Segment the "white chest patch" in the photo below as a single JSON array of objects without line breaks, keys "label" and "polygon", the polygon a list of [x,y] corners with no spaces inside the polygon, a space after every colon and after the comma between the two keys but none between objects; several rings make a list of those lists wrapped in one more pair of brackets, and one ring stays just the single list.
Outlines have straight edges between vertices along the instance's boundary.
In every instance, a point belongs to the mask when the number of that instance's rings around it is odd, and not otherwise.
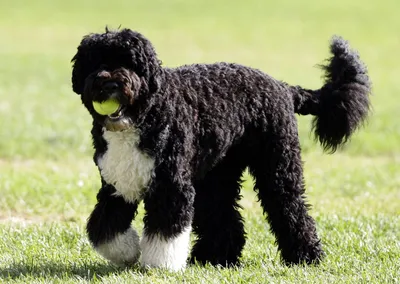
[{"label": "white chest patch", "polygon": [[99,157],[97,162],[100,169],[101,175],[106,182],[114,186],[117,190],[116,194],[121,196],[128,202],[140,201],[142,197],[143,192],[149,183],[154,166],[154,160],[138,148],[139,138],[138,131],[134,128],[131,129],[119,132],[113,132],[104,130],[103,137],[108,142],[107,150],[103,155]]}]

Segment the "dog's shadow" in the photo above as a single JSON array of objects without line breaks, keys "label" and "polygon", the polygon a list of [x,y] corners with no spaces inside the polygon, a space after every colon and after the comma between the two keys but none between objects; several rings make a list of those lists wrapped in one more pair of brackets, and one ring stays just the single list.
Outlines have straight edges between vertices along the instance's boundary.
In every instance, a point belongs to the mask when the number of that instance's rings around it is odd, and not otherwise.
[{"label": "dog's shadow", "polygon": [[[38,265],[34,265],[26,263],[14,263],[4,267],[0,267],[0,279],[11,279],[15,280],[27,277],[41,278],[54,277],[59,279],[66,278],[79,278],[85,280],[91,280],[95,278],[103,277],[109,275],[120,273],[126,269],[116,267],[106,263],[98,263],[82,264],[78,265],[65,263],[48,262],[46,263],[42,263]],[[129,270],[139,272],[139,270],[133,267]]]}]

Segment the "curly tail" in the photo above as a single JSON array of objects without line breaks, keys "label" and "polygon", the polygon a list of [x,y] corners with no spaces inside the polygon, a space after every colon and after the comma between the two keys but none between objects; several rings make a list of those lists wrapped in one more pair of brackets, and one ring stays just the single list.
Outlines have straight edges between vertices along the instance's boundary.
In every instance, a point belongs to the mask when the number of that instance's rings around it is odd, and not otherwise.
[{"label": "curly tail", "polygon": [[321,66],[325,73],[325,84],[320,90],[310,90],[304,89],[298,86],[290,87],[294,102],[295,112],[299,114],[306,115],[310,114],[315,116],[312,124],[316,139],[319,140],[325,151],[334,152],[342,145],[346,143],[352,134],[363,122],[367,116],[370,109],[370,101],[369,96],[371,92],[371,83],[368,76],[366,67],[359,57],[357,51],[351,49],[347,41],[338,36],[334,36],[331,42],[330,49],[332,56],[328,61],[327,65]]}]

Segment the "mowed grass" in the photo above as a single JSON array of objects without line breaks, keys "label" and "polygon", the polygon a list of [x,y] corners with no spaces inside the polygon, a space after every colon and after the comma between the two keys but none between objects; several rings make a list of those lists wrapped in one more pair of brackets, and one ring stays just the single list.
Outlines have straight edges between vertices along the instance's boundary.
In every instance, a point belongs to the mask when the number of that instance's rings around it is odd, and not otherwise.
[{"label": "mowed grass", "polygon": [[[102,1],[61,1],[39,0],[30,2],[16,1],[0,3],[0,24],[2,35],[0,56],[0,282],[35,283],[101,282],[112,283],[330,283],[397,283],[400,278],[400,153],[399,88],[400,59],[398,55],[400,22],[398,11],[400,6],[396,0],[372,1],[296,1],[292,0],[206,1]],[[318,88],[322,83],[320,70],[315,66],[328,57],[328,43],[332,34],[339,34],[350,40],[368,66],[374,89],[372,114],[366,126],[355,135],[349,145],[334,155],[324,155],[310,133],[310,117],[299,117],[300,138],[302,143],[308,201],[313,205],[311,215],[315,218],[326,254],[325,260],[318,266],[302,266],[286,267],[280,263],[274,240],[252,190],[252,179],[246,174],[242,202],[248,238],[240,267],[228,269],[210,267],[190,266],[182,273],[171,273],[161,270],[143,271],[138,267],[122,270],[109,265],[91,249],[84,231],[85,221],[95,203],[95,196],[99,187],[99,175],[91,159],[90,117],[81,105],[79,97],[72,92],[70,80],[71,68],[70,61],[84,33],[103,31],[106,25],[116,29],[119,25],[142,31],[153,43],[165,66],[176,66],[184,63],[227,61],[240,63],[258,68],[281,80],[311,88]],[[133,225],[141,232],[143,208]]]}]

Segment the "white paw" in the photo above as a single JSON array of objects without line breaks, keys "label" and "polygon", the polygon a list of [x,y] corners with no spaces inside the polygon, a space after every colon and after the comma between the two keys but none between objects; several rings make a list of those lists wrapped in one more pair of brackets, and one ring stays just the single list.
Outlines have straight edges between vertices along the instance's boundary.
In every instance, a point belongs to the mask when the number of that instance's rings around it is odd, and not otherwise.
[{"label": "white paw", "polygon": [[125,266],[130,265],[134,263],[138,260],[140,253],[139,237],[137,233],[133,228],[129,228],[125,233],[118,234],[115,238],[105,243],[98,245],[95,249],[98,253],[108,260],[115,264],[119,266]]},{"label": "white paw", "polygon": [[140,260],[142,267],[151,268],[151,267],[158,268],[165,268],[172,271],[178,271],[185,268],[189,251],[189,247],[191,227],[189,227],[184,230],[180,234],[173,238],[166,239],[159,235],[155,235],[150,237],[144,234],[140,244],[142,251],[141,260]]}]

